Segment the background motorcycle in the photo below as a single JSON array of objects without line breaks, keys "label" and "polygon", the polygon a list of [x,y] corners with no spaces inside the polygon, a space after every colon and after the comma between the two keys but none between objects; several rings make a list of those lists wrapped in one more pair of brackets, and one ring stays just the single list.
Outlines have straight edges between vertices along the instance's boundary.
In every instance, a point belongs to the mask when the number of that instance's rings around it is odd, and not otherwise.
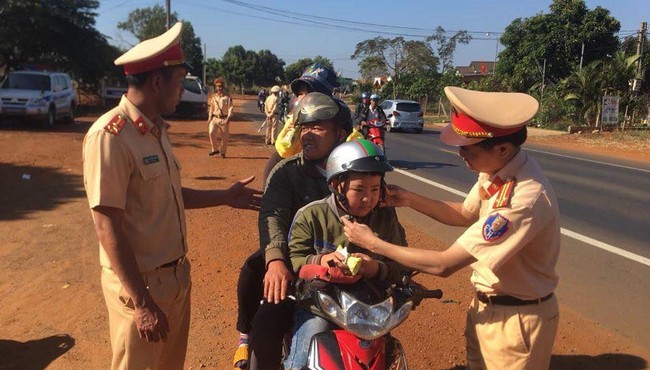
[{"label": "background motorcycle", "polygon": [[380,147],[386,156],[385,145],[384,146],[385,127],[385,122],[376,118],[367,121],[366,124],[368,127],[368,133],[366,139],[372,142]]},{"label": "background motorcycle", "polygon": [[332,268],[327,268],[317,265],[305,265],[300,272],[300,278],[296,286],[296,298],[301,305],[309,305],[318,312],[318,315],[338,325],[340,329],[332,330],[315,335],[311,340],[307,369],[349,370],[356,369],[378,370],[389,369],[408,369],[405,355],[400,342],[388,332],[401,324],[416,307],[426,298],[442,298],[441,290],[428,290],[411,280],[407,275],[401,283],[390,287],[380,287],[363,280],[356,281]]}]

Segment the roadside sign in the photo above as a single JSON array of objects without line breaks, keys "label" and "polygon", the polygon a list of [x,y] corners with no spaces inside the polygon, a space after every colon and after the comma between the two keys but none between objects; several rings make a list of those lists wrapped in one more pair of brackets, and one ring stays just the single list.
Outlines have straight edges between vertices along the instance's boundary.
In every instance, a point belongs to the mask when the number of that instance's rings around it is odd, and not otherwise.
[{"label": "roadside sign", "polygon": [[375,77],[373,85],[374,89],[378,89],[382,86],[381,85],[382,82],[380,77]]},{"label": "roadside sign", "polygon": [[602,102],[602,125],[609,125],[614,124],[614,125],[618,124],[619,105],[620,97],[618,96],[604,95]]}]

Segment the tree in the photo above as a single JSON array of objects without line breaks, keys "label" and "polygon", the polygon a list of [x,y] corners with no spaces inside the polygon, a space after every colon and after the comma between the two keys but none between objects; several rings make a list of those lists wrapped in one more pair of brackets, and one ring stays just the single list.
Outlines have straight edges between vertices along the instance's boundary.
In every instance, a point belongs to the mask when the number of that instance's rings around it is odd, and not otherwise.
[{"label": "tree", "polygon": [[[152,38],[160,35],[166,31],[166,10],[160,5],[154,5],[153,7],[145,8],[138,8],[130,12],[126,21],[117,23],[118,28],[129,32],[140,41]],[[191,22],[183,21],[183,30],[181,36],[181,43],[186,62],[192,67],[190,71],[193,75],[202,75],[203,55],[201,44],[201,39],[195,35]],[[179,21],[178,15],[175,11],[170,14],[170,20],[172,24]]]},{"label": "tree", "polygon": [[256,71],[253,82],[258,85],[263,86],[267,86],[275,84],[284,79],[284,68],[285,62],[274,54],[269,50],[260,50],[257,54],[257,62]]},{"label": "tree", "polygon": [[467,44],[472,40],[472,36],[465,30],[461,30],[457,32],[449,38],[447,38],[445,29],[440,26],[438,26],[435,33],[427,38],[426,41],[429,42],[435,41],[437,44],[438,57],[442,62],[442,66],[443,72],[448,69],[453,68],[453,56],[458,44]]},{"label": "tree", "polygon": [[290,83],[292,81],[300,77],[305,69],[309,66],[317,62],[333,70],[334,70],[334,65],[329,59],[319,55],[314,58],[304,58],[300,59],[294,63],[287,66],[284,71],[285,81]]},{"label": "tree", "polygon": [[610,15],[608,10],[598,6],[593,10],[588,10],[583,0],[554,0],[550,7],[550,13],[537,15],[525,19],[517,18],[507,27],[499,42],[506,47],[499,55],[499,62],[497,66],[497,75],[507,76],[512,88],[517,91],[527,91],[539,80],[538,61],[546,58],[546,77],[548,81],[556,82],[566,77],[579,66],[582,44],[586,46],[582,65],[587,65],[592,61],[601,59],[608,54],[612,56],[618,47],[618,40],[615,35],[620,30],[620,23]]},{"label": "tree", "polygon": [[359,65],[366,70],[361,70],[361,74],[368,74],[370,68],[377,71],[385,71],[392,77],[393,91],[393,97],[397,96],[399,92],[400,80],[402,74],[415,72],[419,70],[436,69],[438,61],[428,43],[422,41],[406,40],[402,37],[397,37],[389,39],[378,36],[376,38],[365,40],[357,44],[351,59],[361,59]]},{"label": "tree", "polygon": [[258,62],[258,55],[254,52],[249,50],[247,51],[242,45],[238,45],[229,48],[222,57],[221,64],[223,75],[227,81],[240,87],[242,94],[245,87],[252,86],[254,80],[256,69]]},{"label": "tree", "polygon": [[119,51],[107,43],[106,38],[94,28],[96,15],[95,11],[100,3],[95,0],[53,0],[47,1],[5,0],[0,7],[0,66],[5,66],[8,70],[30,66],[66,71],[84,83],[95,84],[104,74],[115,70],[111,62],[119,55]]}]

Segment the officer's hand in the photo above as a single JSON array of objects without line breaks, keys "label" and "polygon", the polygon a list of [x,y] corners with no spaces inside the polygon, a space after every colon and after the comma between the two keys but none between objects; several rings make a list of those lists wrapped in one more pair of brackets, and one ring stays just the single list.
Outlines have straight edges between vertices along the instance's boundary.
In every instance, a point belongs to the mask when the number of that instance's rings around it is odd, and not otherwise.
[{"label": "officer's hand", "polygon": [[344,232],[349,241],[354,244],[365,249],[372,251],[376,243],[379,239],[372,231],[367,225],[358,223],[355,221],[351,221],[345,216],[340,218],[344,226]]},{"label": "officer's hand", "polygon": [[408,206],[408,198],[407,200],[408,191],[396,185],[389,184],[385,188],[385,192],[384,199],[380,202],[380,206],[384,207],[386,206],[397,207],[404,206]]},{"label": "officer's hand", "polygon": [[378,274],[379,270],[379,262],[367,255],[362,253],[354,253],[350,256],[361,258],[362,262],[360,268],[358,272],[364,279],[369,279],[373,278]]},{"label": "officer's hand", "polygon": [[256,189],[248,188],[246,185],[250,184],[255,179],[255,175],[239,181],[234,184],[227,190],[228,194],[227,195],[226,204],[234,208],[250,209],[255,210],[259,210],[261,199],[262,191]]},{"label": "officer's hand", "polygon": [[137,330],[140,337],[150,342],[166,341],[169,330],[168,322],[166,316],[156,303],[150,301],[139,307],[136,305],[134,312],[134,318]]},{"label": "officer's hand", "polygon": [[286,266],[283,260],[274,260],[269,263],[267,271],[264,278],[264,298],[270,303],[278,304],[282,300],[286,299],[288,292],[289,285],[293,279],[293,275]]}]

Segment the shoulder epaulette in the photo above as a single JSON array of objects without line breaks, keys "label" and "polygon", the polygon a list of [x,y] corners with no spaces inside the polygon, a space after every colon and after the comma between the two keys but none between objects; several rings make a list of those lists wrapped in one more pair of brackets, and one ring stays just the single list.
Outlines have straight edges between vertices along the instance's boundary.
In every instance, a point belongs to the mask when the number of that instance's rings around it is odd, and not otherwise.
[{"label": "shoulder epaulette", "polygon": [[118,114],[111,119],[108,124],[104,126],[104,130],[114,135],[118,135],[122,129],[126,121],[126,117],[122,114]]},{"label": "shoulder epaulette", "polygon": [[510,201],[512,197],[514,188],[516,181],[516,177],[509,177],[501,187],[498,193],[494,202],[493,209],[496,209],[505,207],[510,206]]}]

